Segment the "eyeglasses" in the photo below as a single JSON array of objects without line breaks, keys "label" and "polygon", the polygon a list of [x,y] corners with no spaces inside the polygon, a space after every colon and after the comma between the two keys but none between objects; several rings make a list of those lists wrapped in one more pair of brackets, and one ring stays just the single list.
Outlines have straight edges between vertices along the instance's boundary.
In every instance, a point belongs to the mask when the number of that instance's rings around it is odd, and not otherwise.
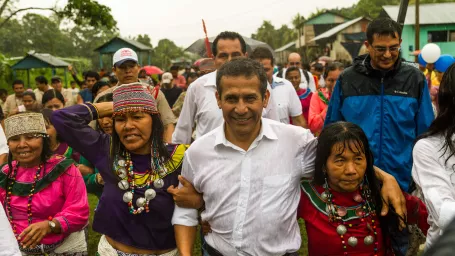
[{"label": "eyeglasses", "polygon": [[396,46],[392,47],[372,47],[375,52],[379,55],[384,55],[388,50],[391,54],[395,54],[399,52],[401,48],[402,47]]},{"label": "eyeglasses", "polygon": [[288,63],[292,66],[296,66],[300,65],[300,62],[290,62]]}]

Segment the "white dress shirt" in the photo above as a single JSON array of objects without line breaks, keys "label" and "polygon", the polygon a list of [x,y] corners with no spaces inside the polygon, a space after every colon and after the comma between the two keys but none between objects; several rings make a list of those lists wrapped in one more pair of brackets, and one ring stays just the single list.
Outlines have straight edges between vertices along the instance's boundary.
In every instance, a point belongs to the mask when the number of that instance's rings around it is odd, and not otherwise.
[{"label": "white dress shirt", "polygon": [[455,164],[455,157],[453,156],[446,161],[450,154],[449,150],[442,156],[445,151],[441,151],[444,141],[443,136],[432,136],[418,141],[414,147],[413,152],[413,161],[412,176],[418,188],[423,195],[426,206],[429,214],[428,219],[428,223],[430,227],[427,234],[426,244],[426,248],[430,247],[441,234],[444,229],[450,222],[455,215],[455,169],[453,168]]},{"label": "white dress shirt", "polygon": [[[180,115],[172,137],[172,142],[178,144],[190,144],[193,131],[193,129],[196,125],[196,139],[220,126],[223,122],[223,118],[221,109],[218,106],[215,94],[216,92],[216,77],[217,71],[214,71],[199,78],[190,85],[187,91]],[[270,97],[268,105],[263,111],[262,116],[270,119],[279,121],[278,111],[273,97]],[[271,88],[269,87],[270,94],[272,95]]]},{"label": "white dress shirt", "polygon": [[[301,238],[296,213],[300,198],[300,178],[313,176],[317,141],[309,130],[263,118],[260,133],[247,151],[236,146],[226,139],[224,131],[224,124],[194,142],[185,154],[182,170],[182,175],[193,184],[196,190],[203,194],[206,210],[201,214],[202,219],[208,221],[212,230],[205,238],[208,244],[226,256],[237,255],[282,255],[288,252],[295,252],[300,248]],[[187,226],[196,226],[198,213],[195,209],[175,207],[172,223]]]},{"label": "white dress shirt", "polygon": [[0,243],[0,256],[20,256],[22,255],[19,249],[17,241],[14,235],[10,224],[4,210],[2,203],[0,203],[1,208],[0,211],[0,238],[1,236]]},{"label": "white dress shirt", "polygon": [[[301,82],[299,87],[303,89],[307,89],[309,88],[312,92],[316,92],[316,86],[315,81],[313,76],[309,71],[305,71],[301,69],[300,68],[301,78]],[[283,68],[282,75],[283,78],[285,78],[285,75],[287,68]],[[303,72],[305,72],[308,74],[309,80],[309,84],[308,82]],[[276,73],[274,76],[274,78],[278,77]]]},{"label": "white dress shirt", "polygon": [[290,117],[294,117],[302,115],[302,106],[299,98],[296,91],[291,82],[287,80],[282,78],[277,77],[273,78],[272,85],[272,93],[277,105],[278,109],[278,114],[281,122],[286,124],[290,124]]},{"label": "white dress shirt", "polygon": [[3,129],[1,125],[0,126],[0,155],[4,154],[8,154],[9,152],[9,148],[7,144],[7,140]]}]

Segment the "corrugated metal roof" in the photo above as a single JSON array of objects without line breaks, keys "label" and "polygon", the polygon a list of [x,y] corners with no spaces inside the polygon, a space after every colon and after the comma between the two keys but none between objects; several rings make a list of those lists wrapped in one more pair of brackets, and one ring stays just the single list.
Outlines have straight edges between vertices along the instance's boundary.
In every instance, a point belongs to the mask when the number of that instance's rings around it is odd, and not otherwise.
[{"label": "corrugated metal roof", "polygon": [[96,48],[95,51],[97,51],[104,47],[108,45],[115,40],[120,40],[126,42],[126,43],[131,45],[142,51],[148,51],[152,50],[152,48],[134,40],[126,39],[118,36],[113,38],[107,42]]},{"label": "corrugated metal roof", "polygon": [[289,48],[290,48],[296,45],[296,44],[295,40],[294,42],[291,42],[275,50],[275,52],[281,52],[288,49]]},{"label": "corrugated metal roof", "polygon": [[[455,23],[455,3],[437,3],[433,4],[420,4],[420,9],[419,22],[422,26],[422,24],[446,24]],[[408,8],[405,20],[405,25],[415,25],[415,5],[409,5]],[[397,19],[399,10],[399,6],[393,6],[389,5],[387,6],[383,6],[383,10],[386,12],[389,17],[395,20]]]},{"label": "corrugated metal roof", "polygon": [[330,37],[345,29],[363,19],[365,17],[358,17],[358,18],[348,21],[337,26],[323,33],[316,37],[309,41],[316,41],[321,39]]},{"label": "corrugated metal roof", "polygon": [[60,59],[49,54],[34,53],[32,54],[28,54],[35,57],[47,63],[52,66],[57,67],[68,67],[70,64]]}]

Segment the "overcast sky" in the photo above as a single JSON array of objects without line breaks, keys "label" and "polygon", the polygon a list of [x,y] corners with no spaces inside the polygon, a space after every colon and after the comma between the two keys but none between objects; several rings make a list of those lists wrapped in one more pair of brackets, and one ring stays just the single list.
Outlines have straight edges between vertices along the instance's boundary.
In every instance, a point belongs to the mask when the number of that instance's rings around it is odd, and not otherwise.
[{"label": "overcast sky", "polygon": [[[235,0],[228,0],[224,1],[216,0],[98,0],[99,3],[109,6],[117,23],[121,36],[126,37],[141,34],[147,34],[151,37],[154,47],[160,39],[167,38],[173,41],[179,46],[186,48],[194,41],[204,36],[201,19],[205,20],[209,36],[215,36],[219,33],[226,30],[236,31],[245,36],[250,37],[262,23],[264,19],[269,20],[277,28],[284,24],[291,26],[292,18],[298,13],[306,17],[318,9],[340,7],[349,7],[359,0]],[[48,7],[56,4],[62,6],[68,1],[65,0],[19,0],[19,7]]]}]

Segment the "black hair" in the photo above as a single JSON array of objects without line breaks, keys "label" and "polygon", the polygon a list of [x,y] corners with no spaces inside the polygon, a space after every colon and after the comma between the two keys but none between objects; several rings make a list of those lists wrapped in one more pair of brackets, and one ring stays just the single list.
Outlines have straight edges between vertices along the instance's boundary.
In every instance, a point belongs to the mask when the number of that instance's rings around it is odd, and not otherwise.
[{"label": "black hair", "polygon": [[[431,124],[427,131],[416,139],[418,140],[432,136],[439,135],[444,136],[444,142],[440,150],[442,152],[441,157],[448,152],[450,153],[445,162],[447,165],[448,160],[455,155],[455,147],[453,137],[455,133],[455,113],[453,112],[455,108],[455,64],[452,64],[444,73],[444,74],[439,87],[439,91],[437,97],[438,114]],[[455,170],[455,166],[451,167]]]},{"label": "black hair", "polygon": [[267,90],[267,82],[268,84],[267,76],[262,66],[258,61],[247,58],[238,58],[226,63],[218,70],[216,80],[217,92],[221,98],[222,92],[222,84],[221,82],[223,77],[236,77],[243,76],[249,79],[255,76],[259,79],[260,83],[259,87],[262,98],[264,98],[265,94]]},{"label": "black hair", "polygon": [[274,63],[274,58],[272,53],[268,48],[264,47],[257,47],[252,53],[250,57],[251,59],[258,60],[267,59],[271,61],[271,64],[273,67]]},{"label": "black hair", "polygon": [[87,71],[86,73],[85,71],[84,78],[86,81],[88,77],[96,78],[94,79],[98,81],[99,79],[100,81],[100,76],[97,72],[93,71]]},{"label": "black hair", "polygon": [[58,91],[54,89],[47,90],[49,91],[44,92],[42,99],[42,104],[43,106],[49,101],[55,98],[56,98],[61,101],[64,106],[65,104],[65,100],[62,94]]},{"label": "black hair", "polygon": [[398,34],[398,38],[401,39],[402,29],[399,23],[389,18],[382,17],[373,20],[369,24],[366,31],[367,40],[370,45],[372,44],[374,39],[374,35],[387,36],[391,36],[392,38],[396,38],[396,34]]},{"label": "black hair", "polygon": [[6,94],[7,96],[8,93],[6,89],[0,88],[0,95],[2,95]]},{"label": "black hair", "polygon": [[117,80],[116,76],[109,76],[109,81],[111,84],[118,83],[118,78]]},{"label": "black hair", "polygon": [[[168,164],[172,165],[170,153],[168,151],[163,139],[164,130],[164,126],[162,122],[159,114],[151,114],[152,120],[152,130],[150,138],[151,143],[153,148],[156,149],[159,156],[159,161],[161,166],[168,165]],[[110,159],[112,164],[116,156],[124,156],[127,150],[121,142],[119,137],[115,129],[115,118],[113,118],[111,141]]]},{"label": "black hair", "polygon": [[331,72],[337,70],[343,70],[344,68],[344,64],[340,62],[333,62],[329,64],[328,64],[325,69],[324,74],[323,73],[324,78],[327,78],[330,71]]},{"label": "black hair", "polygon": [[105,81],[99,80],[101,81],[97,81],[93,86],[91,91],[94,97],[95,96],[96,96],[98,92],[102,87],[106,86],[110,87],[110,83]]},{"label": "black hair", "polygon": [[14,80],[12,84],[12,88],[14,88],[14,84],[15,85],[19,84],[25,86],[24,81],[19,79],[15,80]]},{"label": "black hair", "polygon": [[76,84],[76,81],[71,81],[70,84]]},{"label": "black hair", "polygon": [[48,84],[48,80],[43,76],[39,76],[35,78],[35,82],[39,83],[40,84],[46,84],[46,85]]},{"label": "black hair", "polygon": [[324,70],[324,66],[320,63],[315,63],[313,66],[316,72],[317,71],[322,73]]},{"label": "black hair", "polygon": [[36,100],[36,96],[34,92],[32,91],[25,91],[22,95],[24,96],[22,97],[27,96],[31,96],[33,100],[37,101]]},{"label": "black hair", "polygon": [[220,39],[225,40],[227,39],[234,40],[238,39],[239,40],[241,44],[242,52],[244,55],[247,51],[247,49],[245,41],[241,35],[236,32],[226,31],[225,32],[221,32],[215,39],[213,42],[212,47],[212,52],[214,56],[216,56],[218,51],[217,46],[217,44]]},{"label": "black hair", "polygon": [[[113,102],[113,93],[107,93],[103,95],[98,98],[95,103],[109,102]],[[99,125],[98,119],[96,122],[96,130],[103,132],[104,132]]]},{"label": "black hair", "polygon": [[292,66],[288,68],[287,67],[284,77],[286,78],[288,74],[289,73],[293,71],[297,71],[299,75],[300,76],[301,76],[300,69],[298,67]]},{"label": "black hair", "polygon": [[177,65],[173,65],[172,67],[171,65],[170,71],[177,70],[178,71],[179,70],[179,66]]},{"label": "black hair", "polygon": [[[324,127],[318,139],[318,143],[316,151],[314,184],[321,186],[325,184],[326,174],[326,164],[329,157],[332,153],[332,149],[335,144],[342,143],[341,147],[336,149],[341,152],[347,149],[353,152],[360,152],[364,154],[367,162],[364,181],[369,187],[371,191],[371,197],[374,203],[376,214],[379,217],[385,248],[392,249],[390,243],[394,244],[396,237],[402,234],[398,231],[399,221],[401,217],[394,212],[393,208],[390,208],[387,216],[381,216],[381,212],[384,202],[380,193],[381,189],[380,183],[376,176],[374,166],[374,157],[369,145],[368,139],[361,127],[355,124],[347,122],[336,122]],[[399,252],[395,252],[396,255],[400,255]]]},{"label": "black hair", "polygon": [[145,69],[141,69],[138,74],[138,78],[146,78],[147,74]]},{"label": "black hair", "polygon": [[197,79],[198,77],[197,73],[195,72],[191,72],[189,73],[188,74],[187,79],[186,79],[188,83],[188,81],[189,78]]}]

